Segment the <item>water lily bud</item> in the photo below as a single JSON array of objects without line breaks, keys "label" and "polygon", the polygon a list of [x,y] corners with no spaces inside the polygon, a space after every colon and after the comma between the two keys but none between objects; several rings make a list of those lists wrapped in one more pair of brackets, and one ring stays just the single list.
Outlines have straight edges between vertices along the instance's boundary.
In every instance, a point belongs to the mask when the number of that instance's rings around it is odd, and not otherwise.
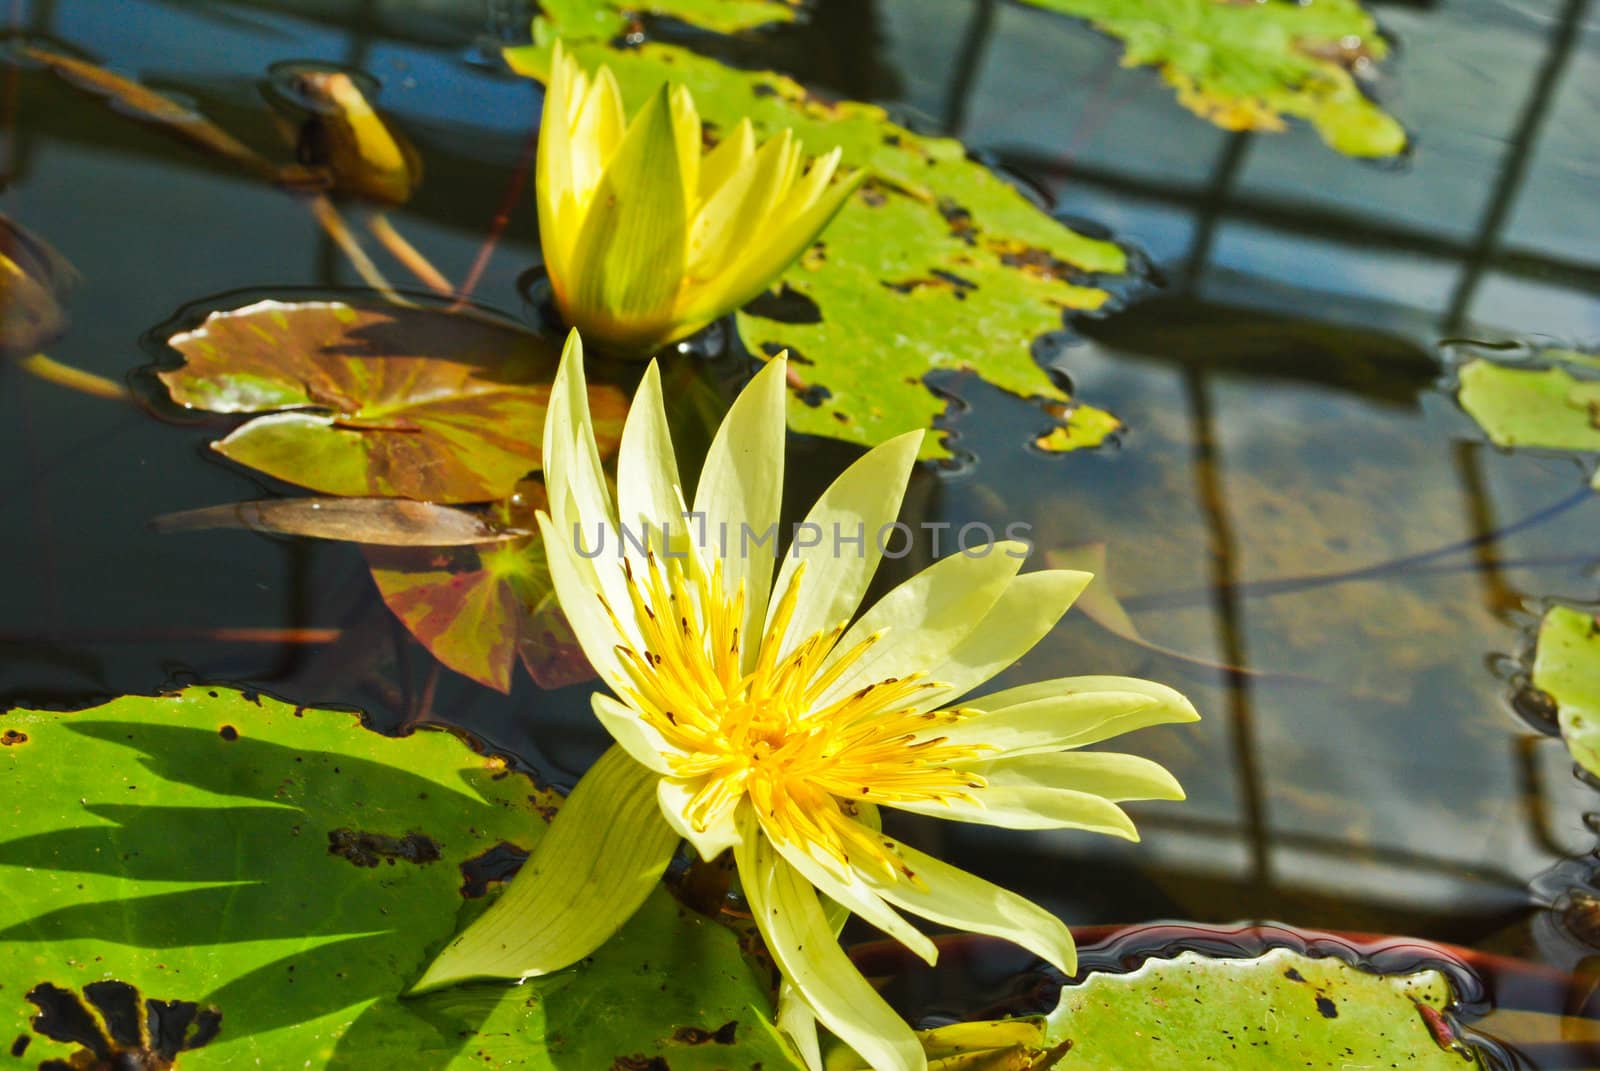
[{"label": "water lily bud", "polygon": [[48,244],[0,214],[0,357],[30,356],[66,332],[68,318],[58,302],[76,281],[78,275],[68,262]]},{"label": "water lily bud", "polygon": [[421,158],[412,145],[377,113],[355,80],[343,71],[309,69],[296,71],[293,77],[294,91],[316,110],[301,124],[297,149],[302,164],[327,168],[336,191],[396,206],[407,202],[420,184],[422,176]]},{"label": "water lily bud", "polygon": [[557,43],[546,93],[537,158],[537,195],[542,246],[555,300],[562,316],[590,342],[618,356],[639,356],[686,336],[758,296],[813,242],[865,176],[860,172],[833,183],[841,155],[837,148],[805,165],[802,147],[787,129],[758,146],[749,120],[744,120],[713,150],[703,151],[701,123],[688,90],[664,86],[631,121],[626,120],[618,84],[608,67],[588,76]]}]

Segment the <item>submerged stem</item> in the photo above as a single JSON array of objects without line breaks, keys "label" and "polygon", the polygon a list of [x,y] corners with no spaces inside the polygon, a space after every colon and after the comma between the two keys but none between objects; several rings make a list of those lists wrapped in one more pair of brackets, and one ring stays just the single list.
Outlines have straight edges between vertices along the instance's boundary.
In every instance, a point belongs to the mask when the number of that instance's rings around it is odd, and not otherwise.
[{"label": "submerged stem", "polygon": [[455,288],[443,274],[393,226],[384,212],[372,213],[367,222],[368,228],[384,247],[421,282],[439,294],[449,296],[454,294]]},{"label": "submerged stem", "polygon": [[392,304],[407,307],[415,307],[413,303],[399,295],[361,247],[330,198],[320,192],[308,200],[313,214],[325,231],[342,250],[366,283]]},{"label": "submerged stem", "polygon": [[124,385],[106,377],[58,362],[43,353],[36,353],[17,362],[21,368],[40,379],[92,396],[113,401],[132,401],[132,395]]}]

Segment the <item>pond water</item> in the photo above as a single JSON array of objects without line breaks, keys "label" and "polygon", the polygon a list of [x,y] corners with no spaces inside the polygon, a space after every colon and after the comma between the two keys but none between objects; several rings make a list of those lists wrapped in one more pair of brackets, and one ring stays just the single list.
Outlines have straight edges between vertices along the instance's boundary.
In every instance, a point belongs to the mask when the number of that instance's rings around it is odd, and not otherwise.
[{"label": "pond water", "polygon": [[[943,376],[959,463],[919,474],[910,509],[926,522],[1028,524],[1041,552],[1103,543],[1115,592],[1156,651],[1073,615],[1005,680],[1075,673],[1121,673],[1168,682],[1192,697],[1204,722],[1142,733],[1136,749],[1177,773],[1190,802],[1133,807],[1144,843],[904,822],[905,839],[1041,901],[1077,926],[1274,919],[1298,928],[1414,936],[1569,969],[1595,951],[1548,908],[1584,876],[1595,799],[1561,742],[1515,712],[1520,669],[1543,600],[1595,601],[1600,501],[1573,460],[1495,450],[1453,403],[1449,365],[1466,344],[1588,343],[1599,337],[1600,23],[1587,3],[1374,4],[1397,49],[1377,89],[1418,138],[1405,163],[1381,167],[1335,156],[1302,127],[1272,137],[1220,132],[1182,111],[1152,73],[1118,68],[1119,45],[1059,16],[1017,5],[961,0],[819,0],[809,26],[748,35],[740,60],[784,67],[825,90],[888,103],[918,128],[948,131],[1148,260],[1149,277],[1116,312],[1038,341],[1036,355],[1129,429],[1101,450],[1047,456],[1018,435],[1038,412],[969,376]],[[353,705],[388,726],[419,717],[465,727],[566,786],[604,746],[582,686],[544,694],[521,674],[508,698],[444,671],[389,618],[355,549],[227,531],[156,535],[155,515],[287,491],[208,453],[216,422],[161,423],[134,409],[69,392],[0,367],[0,490],[10,507],[1,534],[0,701],[65,707],[185,680],[244,683],[302,703]],[[75,47],[184,97],[253,145],[277,138],[259,87],[271,64],[326,60],[367,71],[428,164],[424,187],[391,217],[451,277],[467,274],[538,114],[538,88],[490,62],[496,40],[525,30],[529,10],[519,3],[13,0],[13,29]],[[360,282],[302,205],[27,66],[0,68],[6,119],[2,211],[52,241],[84,275],[56,359],[120,380],[159,357],[162,327],[273,287],[353,287]],[[483,303],[523,316],[518,278],[539,254],[531,197],[522,198],[476,292]],[[795,442],[808,474],[788,492],[800,504],[851,456],[833,444]],[[1509,1018],[1501,1035],[1545,1067],[1578,1066],[1575,1055]],[[925,1011],[961,1002],[961,982],[908,997]]]}]

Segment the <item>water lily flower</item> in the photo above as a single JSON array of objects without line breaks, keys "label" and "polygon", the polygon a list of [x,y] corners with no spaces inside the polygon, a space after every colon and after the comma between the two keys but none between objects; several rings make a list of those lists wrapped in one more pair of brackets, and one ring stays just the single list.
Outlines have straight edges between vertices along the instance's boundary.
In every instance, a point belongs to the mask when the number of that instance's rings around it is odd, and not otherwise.
[{"label": "water lily flower", "polygon": [[781,973],[778,1023],[813,1068],[821,1067],[817,1020],[878,1071],[923,1071],[928,1059],[915,1034],[852,965],[836,936],[851,911],[933,963],[935,944],[902,914],[1017,942],[1068,973],[1076,964],[1067,926],[1038,905],[884,835],[880,807],[1011,829],[1082,829],[1136,838],[1120,800],[1183,798],[1173,776],[1148,759],[1076,749],[1143,726],[1198,718],[1182,695],[1157,683],[1122,677],[1063,677],[962,700],[1044,638],[1091,577],[1062,569],[1019,573],[1026,548],[1001,541],[942,559],[854,616],[887,544],[920,443],[920,431],[888,441],[849,467],[814,505],[781,558],[776,536],[784,465],[785,361],[772,360],[740,395],[714,437],[690,505],[675,461],[656,366],[648,368],[623,430],[612,501],[588,413],[580,344],[573,333],[552,390],[543,443],[550,511],[539,518],[555,589],[582,647],[612,693],[595,695],[593,709],[616,743],[583,778],[507,893],[442,953],[417,987],[422,990],[477,977],[524,978],[562,969],[594,951],[645,900],[683,840],[707,861],[731,848],[745,899]]},{"label": "water lily flower", "polygon": [[787,129],[758,146],[748,119],[742,120],[714,149],[703,154],[701,123],[689,91],[664,85],[630,122],[626,122],[618,82],[606,66],[591,77],[556,43],[543,109],[536,166],[538,215],[543,252],[556,303],[564,319],[592,343],[621,356],[639,355],[684,337],[758,296],[810,245],[861,182],[862,172],[832,183],[841,157],[837,147],[803,169],[803,148]]}]

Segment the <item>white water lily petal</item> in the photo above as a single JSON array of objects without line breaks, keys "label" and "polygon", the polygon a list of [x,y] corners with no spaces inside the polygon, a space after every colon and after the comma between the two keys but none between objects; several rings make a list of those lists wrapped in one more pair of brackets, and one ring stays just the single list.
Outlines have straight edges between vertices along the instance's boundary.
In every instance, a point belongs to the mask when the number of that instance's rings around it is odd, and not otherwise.
[{"label": "white water lily petal", "polygon": [[1029,950],[1070,976],[1076,969],[1076,948],[1070,931],[1061,920],[1034,902],[903,844],[896,843],[894,848],[919,881],[886,882],[877,874],[863,872],[862,879],[879,895],[903,909],[935,923],[1008,940]]},{"label": "white water lily petal", "polygon": [[804,848],[769,835],[767,839],[778,852],[799,874],[819,891],[844,908],[899,942],[930,965],[936,962],[938,955],[937,949],[929,938],[900,915],[859,876],[853,868],[840,863],[837,872],[812,858]]},{"label": "white water lily petal", "polygon": [[[818,631],[827,631],[853,617],[883,556],[879,534],[898,517],[904,491],[925,434],[919,431],[903,434],[871,450],[840,475],[815,504],[797,530],[802,533],[788,549],[773,589],[780,597],[803,564],[810,582],[803,582],[780,653],[787,654],[795,645]],[[861,544],[844,543],[840,535],[849,540],[862,536]]]},{"label": "white water lily petal", "polygon": [[769,362],[741,392],[714,436],[695,493],[693,509],[707,529],[706,561],[721,561],[724,581],[730,594],[744,584],[745,602],[740,638],[745,652],[744,668],[748,671],[754,663],[760,626],[764,622],[778,548],[778,526],[784,468],[786,365],[781,358]]},{"label": "white water lily petal", "polygon": [[990,787],[1066,789],[1093,794],[1115,802],[1135,800],[1182,800],[1186,795],[1175,777],[1162,766],[1144,757],[1118,753],[1070,751],[1027,755],[1002,759],[977,768]]},{"label": "white water lily petal", "polygon": [[581,780],[508,889],[487,911],[448,945],[410,992],[418,993],[478,978],[518,980],[562,969],[590,954],[621,927],[656,887],[679,841],[658,812],[653,775],[618,748],[611,748]]},{"label": "white water lily petal", "polygon": [[965,705],[982,712],[940,732],[955,742],[986,743],[998,749],[993,758],[1080,747],[1152,725],[1194,722],[1200,717],[1188,700],[1175,690],[1148,680],[1115,676],[1083,676],[1043,681],[968,701]]},{"label": "white water lily petal", "polygon": [[677,519],[680,480],[664,405],[659,367],[653,360],[648,366],[626,417],[617,463],[617,499],[620,535],[632,534],[623,546],[637,559],[636,548],[640,543],[655,547],[661,554],[665,535],[683,533],[686,522]]},{"label": "white water lily petal", "polygon": [[696,829],[688,819],[686,813],[697,789],[697,784],[668,776],[661,779],[658,786],[658,800],[663,814],[680,836],[691,844],[703,860],[709,862],[726,850],[735,846],[743,832],[739,823],[740,807],[744,801],[742,796],[731,796],[722,807],[708,816],[705,830]]},{"label": "white water lily petal", "polygon": [[1016,576],[982,622],[938,667],[930,667],[934,677],[950,686],[918,697],[917,707],[929,711],[948,704],[994,677],[1022,657],[1047,635],[1091,581],[1091,573],[1063,570],[1048,570]]},{"label": "white water lily petal", "polygon": [[566,535],[558,533],[548,515],[540,513],[537,517],[553,585],[562,609],[582,649],[597,674],[614,690],[621,691],[629,687],[631,680],[623,669],[616,650],[618,643],[632,643],[632,637],[619,633],[602,600],[602,594],[591,569],[587,571],[567,541]]},{"label": "white water lily petal", "polygon": [[1132,821],[1120,807],[1106,799],[1086,792],[1032,787],[991,786],[978,793],[979,801],[975,803],[957,799],[926,803],[885,803],[897,809],[949,820],[1021,830],[1076,828],[1136,841],[1140,838]]},{"label": "white water lily petal", "polygon": [[824,665],[825,669],[868,637],[884,629],[884,635],[831,684],[818,701],[821,707],[836,701],[865,686],[927,670],[942,664],[983,620],[1002,595],[1021,566],[1021,543],[992,543],[984,554],[954,554],[932,565],[885,595],[846,632]]},{"label": "white water lily petal", "polygon": [[928,1071],[925,1055],[913,1031],[876,992],[843,952],[813,889],[776,852],[763,836],[749,835],[736,847],[736,864],[755,921],[782,974],[793,984],[817,1018],[878,1071]]},{"label": "white water lily petal", "polygon": [[825,1071],[820,1048],[816,1016],[793,985],[783,979],[779,985],[777,1003],[776,1026],[780,1033],[788,1037],[799,1054],[807,1071]]},{"label": "white water lily petal", "polygon": [[591,698],[591,707],[597,718],[616,743],[637,762],[657,774],[665,775],[670,771],[667,756],[682,755],[680,751],[644,720],[635,709],[603,693],[595,693]]}]

